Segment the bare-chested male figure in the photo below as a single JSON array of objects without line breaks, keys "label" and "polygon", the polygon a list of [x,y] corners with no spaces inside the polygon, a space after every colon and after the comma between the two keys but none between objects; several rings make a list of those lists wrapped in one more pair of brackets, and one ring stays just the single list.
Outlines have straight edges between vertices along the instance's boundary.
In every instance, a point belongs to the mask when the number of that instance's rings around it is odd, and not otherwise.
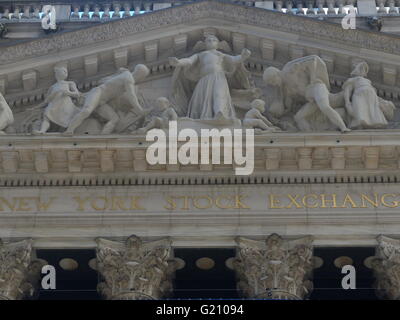
[{"label": "bare-chested male figure", "polygon": [[84,120],[90,116],[94,112],[104,119],[108,121],[104,126],[102,130],[102,134],[111,134],[119,120],[119,116],[109,104],[113,100],[119,97],[123,94],[128,98],[127,100],[130,104],[134,112],[138,114],[144,114],[143,109],[138,100],[136,93],[135,83],[145,78],[150,72],[148,68],[142,64],[137,64],[132,73],[127,68],[121,68],[117,74],[104,78],[99,86],[92,89],[86,94],[84,104],[81,111],[74,116],[64,134],[73,134],[76,128],[80,126]]},{"label": "bare-chested male figure", "polygon": [[342,132],[350,131],[339,114],[330,103],[329,99],[330,95],[329,90],[329,78],[327,69],[323,60],[319,57],[315,55],[305,56],[289,62],[280,70],[271,66],[265,70],[263,77],[265,83],[272,86],[280,88],[285,99],[282,106],[291,109],[294,104],[299,103],[301,106],[295,115],[294,118],[300,130],[307,131],[311,131],[311,127],[307,120],[308,117],[319,110]]}]

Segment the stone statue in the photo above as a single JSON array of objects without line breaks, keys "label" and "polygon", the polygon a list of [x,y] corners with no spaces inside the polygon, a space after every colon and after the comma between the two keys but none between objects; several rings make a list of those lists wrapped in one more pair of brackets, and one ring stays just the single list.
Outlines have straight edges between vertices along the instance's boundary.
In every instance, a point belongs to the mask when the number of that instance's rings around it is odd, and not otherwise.
[{"label": "stone statue", "polygon": [[108,134],[112,133],[120,118],[109,103],[116,99],[123,94],[129,98],[128,100],[132,109],[135,113],[144,115],[143,109],[139,102],[137,97],[135,84],[139,81],[147,77],[150,72],[148,68],[142,64],[137,64],[132,73],[127,68],[120,68],[117,74],[102,79],[99,86],[92,89],[87,93],[85,95],[84,103],[81,111],[75,115],[64,134],[73,134],[76,128],[80,126],[84,120],[90,116],[94,112],[107,121],[102,130],[101,134]]},{"label": "stone statue", "polygon": [[[329,88],[330,90],[329,78],[326,66],[323,60],[316,55],[312,55],[293,60],[289,62],[280,70],[276,68],[272,67],[267,68],[263,75],[263,79],[266,84],[277,88],[282,92],[282,96],[284,100],[279,103],[275,102],[275,106],[289,109],[289,111],[296,112],[294,118],[299,129],[305,131],[312,131],[311,126],[307,120],[308,117],[319,110],[323,114],[338,128],[343,132],[351,131],[347,127],[339,113],[330,105],[329,96]],[[295,108],[300,105],[300,110]]]},{"label": "stone statue", "polygon": [[145,133],[151,129],[156,128],[160,129],[164,128],[168,128],[168,121],[176,121],[178,118],[177,114],[173,107],[172,107],[170,102],[167,98],[163,97],[159,97],[156,101],[156,110],[159,114],[159,116],[153,116],[148,124],[144,127],[137,130],[137,133],[141,134]]},{"label": "stone statue", "polygon": [[7,102],[1,93],[0,94],[0,134],[5,134],[4,130],[10,125],[14,122],[14,119],[12,111]]},{"label": "stone statue", "polygon": [[352,78],[349,78],[343,85],[344,95],[346,110],[352,119],[350,125],[351,128],[360,129],[375,129],[387,127],[388,121],[393,118],[395,106],[392,102],[384,100],[378,97],[375,89],[372,85],[370,80],[365,78],[368,73],[368,64],[365,62],[359,62],[351,73]]},{"label": "stone statue", "polygon": [[243,126],[246,128],[260,129],[266,131],[281,131],[279,127],[274,126],[267,118],[262,115],[265,111],[265,102],[260,99],[254,99],[251,104],[251,108],[245,115],[243,122]]},{"label": "stone statue", "polygon": [[[243,62],[250,56],[251,52],[247,49],[243,49],[241,55],[233,56],[223,53],[217,50],[223,43],[227,46],[226,42],[221,42],[214,35],[208,35],[205,40],[205,50],[183,59],[169,58],[169,63],[173,66],[177,67],[174,73],[172,83],[172,96],[177,107],[179,116],[187,116],[193,119],[236,119],[235,112],[231,99],[230,89],[250,89],[250,84],[247,71],[244,67]],[[202,47],[202,43],[198,43],[195,47]]]},{"label": "stone statue", "polygon": [[68,74],[66,67],[56,67],[54,70],[57,82],[50,87],[43,103],[36,107],[34,109],[47,106],[44,112],[43,119],[39,130],[33,130],[33,134],[43,134],[47,132],[52,122],[66,129],[73,117],[80,111],[71,98],[79,98],[81,95],[74,81],[66,81]]}]

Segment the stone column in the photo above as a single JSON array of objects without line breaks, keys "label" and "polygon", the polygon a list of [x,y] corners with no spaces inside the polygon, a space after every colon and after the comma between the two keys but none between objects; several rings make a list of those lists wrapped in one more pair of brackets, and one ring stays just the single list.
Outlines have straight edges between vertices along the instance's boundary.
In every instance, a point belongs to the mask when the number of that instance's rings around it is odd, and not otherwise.
[{"label": "stone column", "polygon": [[98,290],[102,296],[109,300],[146,300],[159,299],[168,295],[172,290],[172,279],[177,266],[176,261],[172,258],[173,252],[171,246],[171,242],[168,238],[156,241],[144,243],[139,237],[132,235],[127,240],[125,244],[105,239],[97,239],[97,269],[104,281],[98,284]]},{"label": "stone column", "polygon": [[264,241],[260,241],[252,240],[240,237],[236,239],[237,245],[237,253],[233,265],[237,275],[238,281],[238,288],[245,298],[297,300],[304,299],[311,293],[313,286],[311,281],[309,280],[313,269],[313,250],[311,237],[306,237],[295,240],[284,240],[278,234],[273,234]]},{"label": "stone column", "polygon": [[25,240],[17,242],[5,244],[0,240],[0,300],[18,300],[33,297],[36,291],[39,280],[42,263],[38,260],[34,260],[33,256],[32,240]]},{"label": "stone column", "polygon": [[378,244],[376,251],[376,256],[371,262],[371,266],[374,271],[376,279],[375,287],[377,296],[383,299],[400,300],[400,240],[391,238],[384,236],[380,236],[377,238]]}]

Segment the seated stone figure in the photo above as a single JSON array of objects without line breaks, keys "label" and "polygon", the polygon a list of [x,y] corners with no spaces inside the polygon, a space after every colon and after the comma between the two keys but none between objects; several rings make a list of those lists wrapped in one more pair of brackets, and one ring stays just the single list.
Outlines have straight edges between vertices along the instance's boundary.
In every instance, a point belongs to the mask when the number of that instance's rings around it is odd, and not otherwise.
[{"label": "seated stone figure", "polygon": [[0,92],[0,134],[5,134],[4,130],[15,121],[14,120],[13,114],[8,104],[2,94]]},{"label": "seated stone figure", "polygon": [[352,77],[347,80],[343,85],[345,103],[346,109],[351,118],[350,127],[356,129],[375,129],[387,127],[389,121],[393,116],[395,107],[393,103],[382,99],[377,96],[376,90],[372,85],[370,80],[366,78],[368,71],[368,65],[366,62],[362,62],[357,64],[351,74]]},{"label": "seated stone figure", "polygon": [[157,128],[157,129],[168,128],[168,122],[173,121],[178,119],[177,113],[171,105],[170,101],[164,97],[159,97],[156,101],[156,110],[160,116],[154,116],[146,126],[137,130],[135,133],[143,134],[152,129]]},{"label": "seated stone figure", "polygon": [[254,99],[250,105],[251,109],[245,114],[243,121],[243,127],[247,128],[260,129],[264,131],[281,131],[281,129],[275,126],[265,117],[261,114],[265,111],[265,102],[260,99]]},{"label": "seated stone figure", "polygon": [[79,112],[79,108],[75,104],[71,98],[78,98],[82,95],[78,90],[75,82],[66,80],[68,76],[68,72],[66,68],[62,67],[57,67],[54,69],[57,82],[53,85],[50,88],[43,103],[34,108],[46,107],[40,129],[33,131],[33,134],[43,134],[47,132],[52,122],[62,127],[67,128],[72,118]]}]

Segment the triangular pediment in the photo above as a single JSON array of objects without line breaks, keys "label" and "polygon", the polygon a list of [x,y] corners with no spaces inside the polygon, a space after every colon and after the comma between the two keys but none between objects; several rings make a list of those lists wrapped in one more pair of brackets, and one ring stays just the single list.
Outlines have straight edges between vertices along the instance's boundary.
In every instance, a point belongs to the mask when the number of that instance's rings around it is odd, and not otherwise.
[{"label": "triangular pediment", "polygon": [[[141,62],[147,63],[156,74],[158,69],[167,70],[168,66],[156,66],[173,54],[183,56],[190,53],[195,43],[203,38],[204,32],[211,27],[220,38],[229,42],[235,52],[244,46],[252,50],[251,66],[256,70],[265,65],[273,65],[280,66],[291,59],[310,54],[316,54],[322,57],[326,63],[331,74],[346,77],[355,62],[361,59],[366,60],[370,65],[370,78],[379,84],[392,86],[396,84],[397,74],[393,75],[400,63],[400,37],[363,30],[343,30],[341,25],[299,16],[287,15],[279,12],[216,1],[201,1],[194,3],[170,8],[142,15],[96,25],[78,30],[51,35],[38,39],[7,46],[0,49],[0,88],[12,102],[17,101],[16,94],[23,99],[34,100],[54,81],[52,68],[57,64],[63,63],[68,66],[70,76],[84,87],[88,87],[97,78],[113,72],[121,65],[131,65]],[[391,69],[390,75],[384,73]]]},{"label": "triangular pediment", "polygon": [[194,25],[198,20],[213,19],[228,23],[234,23],[238,31],[242,31],[242,26],[253,26],[274,31],[284,32],[300,36],[304,39],[308,37],[317,40],[324,40],[328,42],[340,43],[346,47],[359,47],[367,49],[396,54],[400,52],[400,38],[394,35],[378,33],[360,29],[352,30],[344,30],[339,24],[307,18],[302,16],[288,15],[274,11],[228,3],[216,0],[206,0],[153,12],[120,20],[112,21],[68,32],[58,34],[10,46],[1,50],[0,59],[0,64],[4,64],[30,57],[55,53],[75,48],[81,49],[86,46],[119,39],[148,32],[152,30],[160,30],[159,34],[165,33],[170,26]]},{"label": "triangular pediment", "polygon": [[[261,75],[266,66],[282,67],[286,62],[299,57],[315,54],[321,57],[326,63],[333,88],[339,88],[348,77],[354,65],[361,60],[367,61],[370,69],[368,76],[378,90],[379,95],[396,103],[399,96],[397,68],[400,64],[400,58],[397,54],[400,47],[400,38],[396,36],[372,32],[365,30],[343,30],[341,25],[294,15],[287,15],[279,12],[216,1],[201,1],[119,20],[107,22],[78,30],[55,34],[38,39],[7,46],[0,49],[0,88],[17,118],[27,119],[27,108],[42,102],[49,87],[55,82],[53,69],[57,64],[67,67],[70,79],[76,82],[80,90],[84,92],[97,85],[100,79],[113,73],[121,67],[132,67],[139,63],[145,63],[151,70],[151,75],[138,86],[150,105],[157,96],[168,96],[173,69],[167,61],[170,56],[185,57],[191,55],[197,42],[204,39],[204,34],[211,33],[226,41],[234,53],[239,53],[244,48],[250,49],[252,54],[246,65],[258,87],[262,86]],[[41,116],[40,112],[30,112],[28,124]],[[24,132],[30,129],[20,127],[16,132]]]}]

